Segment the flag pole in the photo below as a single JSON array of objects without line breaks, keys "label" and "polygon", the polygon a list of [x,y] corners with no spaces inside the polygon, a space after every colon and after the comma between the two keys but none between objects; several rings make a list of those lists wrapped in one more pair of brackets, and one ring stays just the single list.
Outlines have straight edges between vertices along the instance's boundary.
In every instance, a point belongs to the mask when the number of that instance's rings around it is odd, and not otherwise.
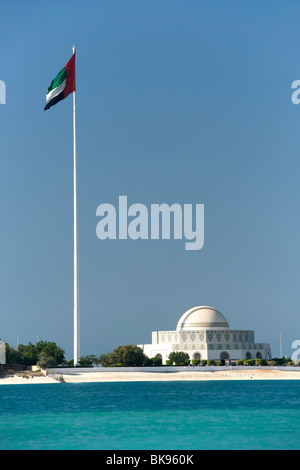
[{"label": "flag pole", "polygon": [[[74,366],[78,365],[78,360],[80,356],[80,339],[79,316],[79,290],[78,267],[78,247],[77,224],[77,173],[76,138],[76,93],[74,90],[73,95],[73,166],[74,188]],[[75,55],[75,44],[72,49]]]}]

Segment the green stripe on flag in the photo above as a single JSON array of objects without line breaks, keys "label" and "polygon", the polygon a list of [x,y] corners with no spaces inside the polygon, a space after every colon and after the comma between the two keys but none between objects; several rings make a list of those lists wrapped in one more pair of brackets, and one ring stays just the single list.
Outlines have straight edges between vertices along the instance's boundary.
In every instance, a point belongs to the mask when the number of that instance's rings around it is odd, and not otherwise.
[{"label": "green stripe on flag", "polygon": [[65,67],[64,67],[52,81],[49,87],[48,88],[48,93],[52,90],[59,86],[66,78],[67,76],[67,71]]}]

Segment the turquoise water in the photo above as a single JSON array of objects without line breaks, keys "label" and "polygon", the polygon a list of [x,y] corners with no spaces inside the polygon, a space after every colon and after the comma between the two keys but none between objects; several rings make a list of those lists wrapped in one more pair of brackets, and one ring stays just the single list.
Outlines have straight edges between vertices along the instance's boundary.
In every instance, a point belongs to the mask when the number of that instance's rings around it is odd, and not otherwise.
[{"label": "turquoise water", "polygon": [[37,450],[56,449],[152,450],[227,449],[299,449],[300,421],[300,381],[219,381],[191,382],[182,382],[94,383],[86,384],[0,385],[0,449],[33,449]]}]

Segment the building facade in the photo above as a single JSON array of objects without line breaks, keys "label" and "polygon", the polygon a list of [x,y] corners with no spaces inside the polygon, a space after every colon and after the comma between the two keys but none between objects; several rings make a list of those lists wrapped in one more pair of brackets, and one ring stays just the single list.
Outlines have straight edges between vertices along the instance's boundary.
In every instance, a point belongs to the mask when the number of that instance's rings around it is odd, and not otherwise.
[{"label": "building facade", "polygon": [[158,331],[152,332],[152,344],[139,345],[147,356],[151,358],[158,356],[162,358],[162,363],[165,364],[171,351],[182,351],[189,354],[190,359],[223,361],[228,360],[267,359],[271,359],[271,349],[269,344],[265,343],[255,343],[254,330],[238,330],[230,329],[227,321],[223,314],[214,308],[207,306],[199,306],[191,309],[184,313],[179,320],[175,331]]}]

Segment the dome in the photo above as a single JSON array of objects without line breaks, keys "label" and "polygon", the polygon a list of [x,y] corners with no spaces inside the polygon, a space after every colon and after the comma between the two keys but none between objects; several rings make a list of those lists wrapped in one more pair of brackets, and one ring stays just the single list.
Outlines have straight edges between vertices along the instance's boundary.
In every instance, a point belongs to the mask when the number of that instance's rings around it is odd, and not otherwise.
[{"label": "dome", "polygon": [[229,329],[229,325],[224,315],[217,310],[211,307],[207,306],[199,306],[190,309],[181,316],[177,325],[177,331],[197,330],[198,329],[204,330],[207,329]]}]

